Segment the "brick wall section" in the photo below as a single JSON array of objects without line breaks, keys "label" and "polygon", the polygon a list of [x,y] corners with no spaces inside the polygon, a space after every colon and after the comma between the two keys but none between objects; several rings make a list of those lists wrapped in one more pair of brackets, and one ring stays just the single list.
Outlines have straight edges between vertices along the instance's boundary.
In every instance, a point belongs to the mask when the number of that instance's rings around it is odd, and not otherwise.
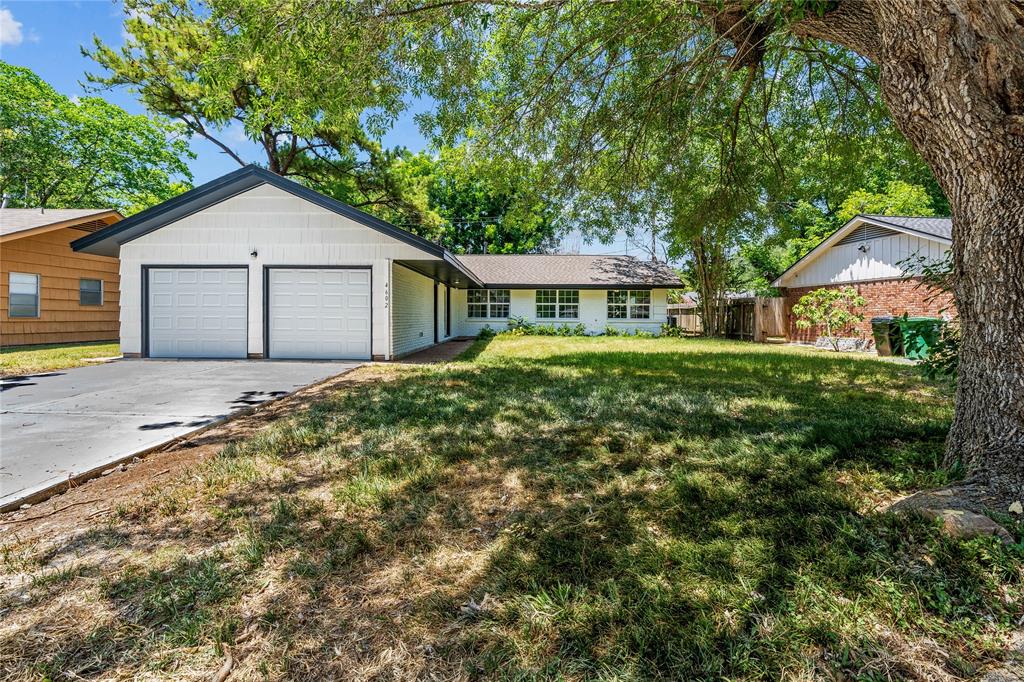
[{"label": "brick wall section", "polygon": [[935,292],[919,284],[919,278],[896,280],[881,280],[843,284],[783,289],[790,340],[813,342],[822,331],[815,329],[801,329],[796,326],[796,319],[791,310],[803,295],[820,288],[839,288],[851,285],[867,302],[865,306],[854,311],[864,314],[864,320],[841,335],[846,336],[860,336],[871,339],[870,320],[874,317],[889,315],[900,316],[906,313],[912,316],[924,316],[935,317],[956,315],[950,294],[942,294],[929,301]]}]

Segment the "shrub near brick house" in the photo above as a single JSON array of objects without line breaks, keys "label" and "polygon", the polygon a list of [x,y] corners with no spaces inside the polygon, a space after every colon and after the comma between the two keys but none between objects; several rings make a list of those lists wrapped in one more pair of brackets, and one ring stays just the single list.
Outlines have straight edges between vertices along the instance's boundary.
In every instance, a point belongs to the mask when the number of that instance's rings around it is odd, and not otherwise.
[{"label": "shrub near brick house", "polygon": [[[854,323],[851,329],[867,339],[871,334],[870,320],[874,317],[883,316],[899,317],[903,315],[931,317],[956,317],[956,310],[950,294],[946,292],[935,292],[920,276],[904,279],[893,279],[854,283],[850,285],[868,301],[860,310],[864,318],[861,322]],[[819,334],[816,328],[800,328],[796,323],[796,315],[792,313],[789,317],[789,334],[791,339],[806,342],[814,342]],[[787,310],[791,310],[803,296],[822,287],[793,287],[784,289]],[[836,289],[838,285],[827,285]]]},{"label": "shrub near brick house", "polygon": [[797,304],[793,306],[793,313],[796,317],[797,326],[805,329],[813,327],[823,328],[834,350],[839,351],[839,338],[837,334],[849,329],[856,323],[863,321],[863,314],[853,312],[852,308],[863,307],[867,302],[852,286],[842,288],[821,288],[802,296]]}]

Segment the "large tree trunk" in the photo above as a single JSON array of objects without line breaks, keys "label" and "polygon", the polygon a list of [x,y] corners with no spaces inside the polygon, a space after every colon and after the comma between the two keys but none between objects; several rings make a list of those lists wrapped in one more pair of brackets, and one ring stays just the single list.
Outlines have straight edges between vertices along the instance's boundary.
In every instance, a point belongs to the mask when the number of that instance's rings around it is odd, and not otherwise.
[{"label": "large tree trunk", "polygon": [[896,124],[928,163],[950,201],[953,221],[953,250],[956,278],[954,293],[963,331],[954,420],[947,442],[947,463],[962,462],[971,477],[1017,499],[1024,494],[1024,4],[1017,0],[840,0],[837,9],[794,25],[794,33],[843,44],[878,64],[882,94]]},{"label": "large tree trunk", "polygon": [[1005,166],[1006,157],[989,159],[991,172],[960,180],[959,195],[952,203],[954,224],[955,298],[963,327],[954,421],[947,440],[947,463],[962,461],[972,476],[1019,499],[1024,478],[1024,160],[1018,155],[1015,169]]}]

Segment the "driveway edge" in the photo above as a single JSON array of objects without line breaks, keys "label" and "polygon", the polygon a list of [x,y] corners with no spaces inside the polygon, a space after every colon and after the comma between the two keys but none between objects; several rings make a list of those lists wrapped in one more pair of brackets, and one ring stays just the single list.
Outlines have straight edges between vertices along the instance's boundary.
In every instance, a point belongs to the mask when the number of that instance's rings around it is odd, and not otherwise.
[{"label": "driveway edge", "polygon": [[262,408],[291,397],[300,392],[315,388],[362,367],[367,363],[362,363],[353,367],[310,384],[305,385],[290,392],[280,395],[256,405],[240,408],[207,424],[156,445],[151,446],[121,457],[26,494],[16,500],[0,504],[0,514],[19,510],[24,504],[33,505],[69,491],[88,481],[102,476],[103,472],[140,458],[141,459],[190,439],[208,430],[230,422],[240,417],[252,414]]}]

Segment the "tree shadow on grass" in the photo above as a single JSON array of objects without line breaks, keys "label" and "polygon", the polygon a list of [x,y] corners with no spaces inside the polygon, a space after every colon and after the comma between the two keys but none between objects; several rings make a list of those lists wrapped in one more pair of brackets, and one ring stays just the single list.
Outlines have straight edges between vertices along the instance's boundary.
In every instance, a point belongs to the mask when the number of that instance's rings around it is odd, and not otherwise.
[{"label": "tree shadow on grass", "polygon": [[[1021,608],[1001,598],[1020,562],[994,544],[951,542],[922,522],[859,513],[857,494],[839,481],[836,471],[856,465],[880,472],[905,466],[885,458],[894,449],[930,452],[940,446],[950,416],[947,404],[922,395],[900,367],[854,360],[755,352],[585,353],[404,369],[391,381],[359,384],[322,401],[222,456],[220,475],[233,483],[215,502],[240,515],[221,530],[206,529],[211,545],[235,539],[233,554],[224,557],[233,587],[215,600],[154,601],[166,584],[187,597],[198,580],[194,561],[174,564],[157,575],[129,573],[114,578],[103,595],[122,615],[169,603],[182,622],[233,623],[248,582],[282,556],[287,576],[304,584],[313,620],[298,615],[295,604],[275,603],[273,634],[306,632],[303,641],[290,640],[281,655],[294,664],[352,674],[364,661],[350,650],[359,642],[402,639],[405,616],[429,627],[431,656],[405,668],[475,676],[527,678],[614,676],[652,678],[778,677],[808,664],[820,674],[852,677],[914,670],[893,641],[925,639],[949,643],[982,632],[988,623],[1009,623]],[[297,479],[269,483],[246,458],[304,470]],[[447,552],[480,557],[473,572],[430,560]],[[162,618],[129,621],[146,636],[166,640]],[[330,488],[331,501],[311,502],[305,494]],[[493,605],[473,611],[459,605],[486,603],[485,593]],[[963,673],[955,656],[941,665]]]}]

